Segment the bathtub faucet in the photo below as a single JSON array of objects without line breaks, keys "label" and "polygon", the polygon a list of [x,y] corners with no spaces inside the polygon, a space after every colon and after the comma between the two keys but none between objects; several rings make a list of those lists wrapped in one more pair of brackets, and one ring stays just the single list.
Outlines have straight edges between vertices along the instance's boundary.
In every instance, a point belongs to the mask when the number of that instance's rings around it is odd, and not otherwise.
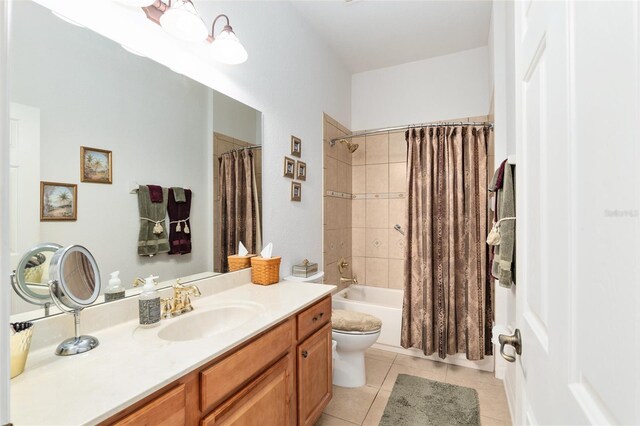
[{"label": "bathtub faucet", "polygon": [[358,283],[357,278],[355,275],[351,278],[348,278],[340,277],[340,282],[341,284],[345,283],[349,284],[353,284],[357,285]]}]

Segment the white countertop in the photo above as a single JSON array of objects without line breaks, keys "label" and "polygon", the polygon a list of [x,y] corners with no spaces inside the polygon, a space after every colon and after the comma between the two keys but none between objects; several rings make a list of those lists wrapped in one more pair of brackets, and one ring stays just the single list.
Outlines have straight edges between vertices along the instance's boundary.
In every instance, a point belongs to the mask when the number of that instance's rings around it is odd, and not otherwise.
[{"label": "white countertop", "polygon": [[[79,355],[63,357],[54,355],[55,345],[30,352],[25,373],[11,380],[11,420],[14,425],[73,425],[98,423],[244,342],[330,293],[336,287],[329,285],[287,282],[269,286],[246,284],[206,297],[193,300],[194,311],[177,318],[161,321],[160,326],[149,329],[139,329],[137,320],[125,322],[91,334],[99,339],[100,345],[92,351]],[[177,342],[164,341],[157,337],[157,333],[172,322],[196,314],[207,307],[242,300],[264,305],[265,310],[240,327],[205,339]]]}]

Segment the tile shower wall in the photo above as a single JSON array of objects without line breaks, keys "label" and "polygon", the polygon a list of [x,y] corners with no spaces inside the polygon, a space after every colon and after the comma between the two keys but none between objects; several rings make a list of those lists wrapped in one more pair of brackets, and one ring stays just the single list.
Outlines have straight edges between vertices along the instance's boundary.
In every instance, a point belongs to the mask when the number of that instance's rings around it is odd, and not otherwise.
[{"label": "tile shower wall", "polygon": [[[324,118],[323,143],[323,175],[324,179],[323,200],[324,209],[323,220],[323,257],[325,276],[323,282],[340,286],[340,276],[338,270],[338,262],[343,258],[351,265],[352,241],[351,242],[352,230],[351,224],[352,218],[352,172],[351,167],[352,155],[344,144],[337,144],[333,147],[329,146],[331,139],[348,135],[350,131],[326,114]],[[351,276],[351,266],[345,271],[345,276]]]},{"label": "tile shower wall", "polygon": [[[351,156],[352,172],[352,190],[353,196],[351,209],[352,255],[352,270],[360,283],[367,285],[402,289],[404,285],[404,236],[393,227],[399,224],[404,232],[406,228],[406,181],[407,155],[404,131],[400,131],[355,138],[353,142],[359,144],[359,149]],[[486,116],[450,119],[445,121],[486,121]],[[493,162],[493,147],[489,152],[489,167]]]},{"label": "tile shower wall", "polygon": [[352,187],[353,191],[352,210],[352,259],[353,271],[359,282],[368,285],[383,287],[403,288],[403,270],[404,244],[403,235],[393,228],[397,224],[405,229],[406,171],[406,144],[403,131],[354,138],[354,143],[359,143],[359,149],[352,155]]}]

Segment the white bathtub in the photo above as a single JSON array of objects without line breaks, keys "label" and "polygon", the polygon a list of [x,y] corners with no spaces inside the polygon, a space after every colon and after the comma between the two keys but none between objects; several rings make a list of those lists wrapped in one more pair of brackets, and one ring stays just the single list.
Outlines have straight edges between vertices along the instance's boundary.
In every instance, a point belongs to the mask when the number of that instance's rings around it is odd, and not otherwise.
[{"label": "white bathtub", "polygon": [[341,309],[366,313],[374,316],[382,320],[382,327],[380,336],[378,339],[377,344],[393,346],[400,348],[400,337],[402,316],[403,294],[403,290],[381,288],[359,285],[352,285],[334,295],[332,304],[334,309]]},{"label": "white bathtub", "polygon": [[333,308],[361,312],[376,316],[383,322],[380,336],[377,342],[373,347],[380,349],[443,362],[488,371],[493,371],[493,357],[490,356],[481,361],[468,361],[463,353],[449,356],[443,360],[436,355],[426,356],[419,349],[403,349],[400,344],[402,320],[403,290],[382,288],[360,285],[353,285],[333,295],[332,304]]}]

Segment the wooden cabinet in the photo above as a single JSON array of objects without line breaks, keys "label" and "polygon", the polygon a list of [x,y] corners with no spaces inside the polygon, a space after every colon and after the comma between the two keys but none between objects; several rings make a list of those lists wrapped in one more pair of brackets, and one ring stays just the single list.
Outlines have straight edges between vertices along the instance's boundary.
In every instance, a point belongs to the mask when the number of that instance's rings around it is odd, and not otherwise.
[{"label": "wooden cabinet", "polygon": [[327,296],[315,304],[295,314],[237,348],[186,375],[105,421],[102,425],[194,425],[277,426],[312,425],[316,422],[332,395],[331,312],[331,297]]},{"label": "wooden cabinet", "polygon": [[287,426],[291,425],[291,418],[293,387],[293,375],[294,365],[292,356],[287,355],[270,368],[255,380],[238,392],[217,408],[201,422],[202,426],[253,425],[270,425]]},{"label": "wooden cabinet", "polygon": [[186,420],[186,393],[184,384],[180,384],[171,390],[156,398],[114,424],[119,426],[150,425],[164,425],[168,426],[179,425],[184,425]]},{"label": "wooden cabinet", "polygon": [[291,319],[262,335],[252,343],[234,352],[214,365],[203,370],[201,374],[201,411],[205,412],[217,405],[251,379],[263,371],[276,360],[288,352],[294,342],[295,321]]},{"label": "wooden cabinet", "polygon": [[332,353],[331,324],[326,324],[317,332],[298,345],[297,352],[298,375],[297,379],[298,385],[297,391],[298,399],[298,425],[313,425],[331,399],[332,395]]}]

